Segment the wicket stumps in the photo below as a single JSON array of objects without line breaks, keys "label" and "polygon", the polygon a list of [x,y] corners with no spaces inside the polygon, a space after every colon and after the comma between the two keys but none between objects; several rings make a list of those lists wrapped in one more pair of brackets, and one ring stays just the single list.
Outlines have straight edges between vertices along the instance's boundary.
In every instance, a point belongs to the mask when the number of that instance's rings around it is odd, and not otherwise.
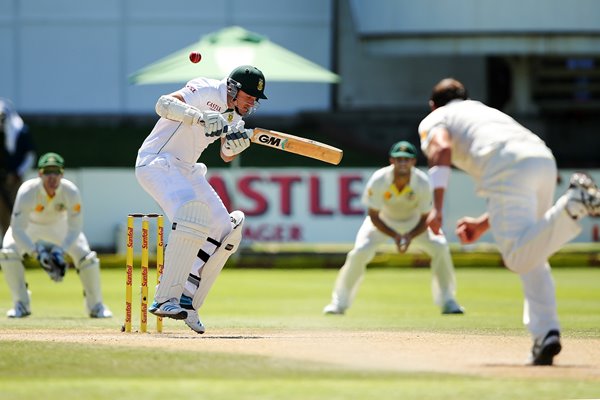
[{"label": "wicket stumps", "polygon": [[[159,283],[164,267],[164,219],[163,215],[157,214],[152,214],[132,213],[127,216],[127,237],[126,260],[126,289],[125,322],[123,331],[127,332],[131,332],[132,326],[132,290],[134,259],[134,232],[135,228],[134,224],[136,218],[141,218],[141,264],[140,262],[141,276],[140,326],[139,331],[143,333],[147,332],[148,296],[149,243],[149,220],[152,218],[156,219],[157,232],[156,233],[156,282]],[[162,332],[163,324],[162,317],[157,317],[156,330],[158,333]]]}]

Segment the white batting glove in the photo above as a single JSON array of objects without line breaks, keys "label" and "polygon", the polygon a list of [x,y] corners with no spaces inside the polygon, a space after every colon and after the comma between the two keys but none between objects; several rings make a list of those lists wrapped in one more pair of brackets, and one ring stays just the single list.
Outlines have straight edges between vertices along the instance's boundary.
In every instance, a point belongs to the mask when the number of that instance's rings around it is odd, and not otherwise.
[{"label": "white batting glove", "polygon": [[251,141],[250,141],[248,133],[246,129],[244,129],[244,121],[240,121],[236,126],[232,127],[230,132],[225,135],[225,141],[222,146],[221,150],[225,156],[230,157],[239,154],[250,146]]},{"label": "white batting glove", "polygon": [[220,113],[216,112],[203,112],[201,120],[203,122],[205,129],[205,135],[208,137],[221,136],[223,132],[224,126],[227,125],[227,121],[225,119]]}]

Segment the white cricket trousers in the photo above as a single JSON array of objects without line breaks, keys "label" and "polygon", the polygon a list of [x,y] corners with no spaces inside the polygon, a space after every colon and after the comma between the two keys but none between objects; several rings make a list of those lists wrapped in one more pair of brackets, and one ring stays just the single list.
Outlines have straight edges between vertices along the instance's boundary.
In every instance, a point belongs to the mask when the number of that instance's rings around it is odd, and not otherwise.
[{"label": "white cricket trousers", "polygon": [[136,178],[145,191],[157,202],[169,220],[173,221],[178,209],[184,204],[190,201],[201,201],[207,205],[209,212],[210,237],[219,241],[231,232],[231,225],[229,213],[217,193],[208,182],[205,176],[207,170],[205,165],[201,163],[190,165],[181,162],[166,155],[159,155],[145,165],[135,169]]},{"label": "white cricket trousers", "polygon": [[[25,231],[27,235],[34,243],[40,242],[60,246],[67,235],[68,231],[68,226],[66,220],[62,220],[51,224],[44,225],[30,222]],[[68,249],[62,249],[71,257],[77,269],[82,260],[91,252],[90,247],[85,234],[81,232],[73,244]],[[16,244],[12,232],[12,227],[9,227],[3,239],[2,247],[5,249],[10,249],[14,250],[16,254],[22,255],[27,249],[22,249]]]},{"label": "white cricket trousers", "polygon": [[[155,158],[145,165],[136,168],[136,176],[140,184],[157,202],[171,222],[177,216],[180,208],[185,204],[191,202],[199,202],[204,203],[202,212],[205,213],[208,237],[220,242],[232,229],[229,213],[218,195],[205,178],[206,168],[205,164],[186,164],[166,155],[160,155]],[[210,256],[214,253],[215,246],[211,244],[210,251],[207,247],[210,241],[205,238],[199,238],[195,241],[188,240],[188,244],[182,244],[180,239],[172,242],[170,233],[168,241],[171,245],[167,246],[165,253],[165,265],[161,282],[157,288],[154,300],[159,303],[174,298],[179,299],[184,289],[185,284],[195,264],[202,262],[197,255],[202,250]]]},{"label": "white cricket trousers", "polygon": [[520,275],[524,294],[524,306],[523,321],[534,338],[545,335],[549,330],[560,329],[557,313],[555,289],[548,258],[580,233],[581,228],[578,222],[573,220],[565,210],[567,199],[564,195],[553,205],[554,192],[556,187],[557,171],[555,160],[551,157],[525,159],[489,178],[486,182],[486,189],[489,194],[487,205],[491,231],[501,253],[506,267]]},{"label": "white cricket trousers", "polygon": [[[354,300],[365,273],[367,265],[374,257],[379,246],[391,240],[389,236],[385,235],[374,226],[371,220],[367,215],[357,234],[353,249],[347,255],[346,260],[338,274],[332,295],[332,303],[345,310],[350,307]],[[446,238],[442,235],[436,235],[429,229],[420,235],[414,238],[410,245],[410,249],[422,251],[431,257],[432,285],[432,295],[436,304],[442,306],[447,300],[454,299],[456,286],[454,272],[454,268]]]}]

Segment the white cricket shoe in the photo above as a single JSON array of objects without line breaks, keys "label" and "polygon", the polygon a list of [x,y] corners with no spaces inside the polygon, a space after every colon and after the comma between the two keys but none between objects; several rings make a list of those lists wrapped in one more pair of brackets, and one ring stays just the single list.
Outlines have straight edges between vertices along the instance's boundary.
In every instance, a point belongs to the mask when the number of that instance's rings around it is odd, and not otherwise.
[{"label": "white cricket shoe", "polygon": [[111,318],[113,315],[111,311],[102,303],[98,303],[90,310],[89,315],[92,318]]},{"label": "white cricket shoe", "polygon": [[18,300],[15,304],[13,309],[8,310],[6,314],[8,318],[23,318],[28,316],[32,314],[28,306],[26,306],[23,302],[19,301]]},{"label": "white cricket shoe", "polygon": [[567,191],[567,199],[566,212],[574,219],[579,219],[582,217],[587,215],[591,217],[600,217],[600,191],[590,175],[582,172],[579,172],[571,175],[569,188]]},{"label": "white cricket shoe", "polygon": [[181,295],[179,303],[183,309],[187,310],[187,316],[184,321],[188,327],[198,334],[203,334],[205,331],[205,327],[199,319],[198,312],[194,309],[192,304],[193,300],[192,298],[184,294]]},{"label": "white cricket shoe", "polygon": [[451,314],[464,314],[464,308],[459,305],[455,300],[451,299],[451,300],[446,301],[443,307],[442,308],[442,314],[448,315]]},{"label": "white cricket shoe", "polygon": [[200,320],[198,314],[195,310],[191,309],[193,310],[187,310],[187,316],[184,321],[187,326],[195,332],[199,334],[201,334],[205,333],[205,328],[201,321]]},{"label": "white cricket shoe", "polygon": [[176,299],[172,299],[170,300],[159,304],[155,300],[152,304],[149,309],[150,313],[156,316],[172,318],[172,319],[181,320],[187,318],[188,312],[180,306]]},{"label": "white cricket shoe", "polygon": [[342,315],[345,313],[345,309],[341,308],[338,304],[330,303],[324,307],[323,312],[324,314],[333,315]]}]

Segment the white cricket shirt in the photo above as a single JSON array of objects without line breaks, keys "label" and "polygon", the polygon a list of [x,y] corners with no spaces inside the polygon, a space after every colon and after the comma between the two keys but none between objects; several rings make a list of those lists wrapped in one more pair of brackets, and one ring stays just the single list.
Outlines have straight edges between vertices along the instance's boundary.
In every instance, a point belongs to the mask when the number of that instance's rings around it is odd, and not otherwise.
[{"label": "white cricket shirt", "polygon": [[368,207],[379,211],[380,218],[387,224],[391,226],[397,226],[397,222],[403,225],[414,226],[418,222],[422,214],[429,212],[432,207],[432,193],[427,174],[420,170],[414,167],[411,170],[411,175],[409,183],[400,192],[394,184],[393,165],[389,165],[376,171],[370,178],[363,193],[362,200],[363,204]]},{"label": "white cricket shirt", "polygon": [[427,155],[430,142],[432,138],[430,134],[433,128],[439,126],[446,128],[450,136],[452,157],[451,161],[453,165],[461,169],[474,178],[478,187],[485,176],[490,176],[503,169],[526,157],[552,157],[551,153],[542,140],[536,135],[509,116],[496,109],[489,107],[478,101],[470,100],[454,100],[443,106],[436,109],[421,121],[418,129],[421,140],[421,149]]},{"label": "white cricket shirt", "polygon": [[35,246],[27,232],[36,232],[36,226],[50,226],[59,225],[67,228],[67,233],[60,246],[64,249],[68,249],[77,239],[83,228],[83,216],[81,210],[81,195],[75,184],[63,177],[54,197],[49,197],[44,188],[41,178],[37,177],[23,183],[17,193],[11,220],[12,235],[19,248],[31,254]]},{"label": "white cricket shirt", "polygon": [[[189,125],[167,119],[161,117],[149,135],[144,141],[138,152],[136,166],[145,165],[147,161],[160,154],[168,154],[187,164],[195,164],[204,150],[212,143],[221,138],[218,137],[206,137],[203,125]],[[185,87],[178,91],[183,97],[186,103],[202,111],[212,111],[221,113],[230,125],[234,125],[243,118],[233,110],[227,108],[227,86],[226,79],[218,80],[203,78],[198,78],[188,82]]]}]

